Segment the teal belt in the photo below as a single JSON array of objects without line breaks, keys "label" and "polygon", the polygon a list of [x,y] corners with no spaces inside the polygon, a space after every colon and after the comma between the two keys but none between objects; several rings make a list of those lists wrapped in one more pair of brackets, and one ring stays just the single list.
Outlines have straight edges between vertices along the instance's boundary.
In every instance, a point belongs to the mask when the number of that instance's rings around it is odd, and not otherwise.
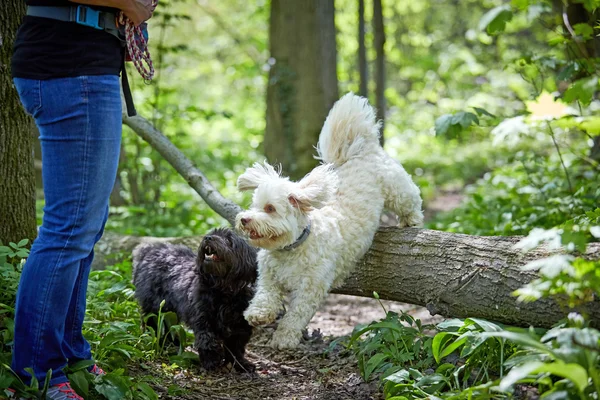
[{"label": "teal belt", "polygon": [[82,5],[76,6],[27,6],[27,15],[37,17],[53,19],[68,22],[72,22],[97,29],[106,31],[118,37],[119,37],[119,30],[116,24],[116,15],[111,12],[101,11]]}]

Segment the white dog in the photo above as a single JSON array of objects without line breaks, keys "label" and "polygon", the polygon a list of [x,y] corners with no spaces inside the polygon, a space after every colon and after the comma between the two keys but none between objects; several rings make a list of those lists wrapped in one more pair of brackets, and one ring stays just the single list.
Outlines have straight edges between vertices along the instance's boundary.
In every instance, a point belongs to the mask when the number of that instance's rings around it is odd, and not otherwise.
[{"label": "white dog", "polygon": [[421,193],[403,167],[387,155],[379,145],[379,128],[374,111],[366,99],[349,93],[340,99],[330,111],[320,134],[317,150],[323,163],[297,183],[283,177],[269,164],[256,164],[238,178],[238,190],[255,190],[251,208],[237,215],[236,227],[248,234],[252,244],[261,248],[258,254],[259,275],[256,295],[243,315],[254,326],[273,322],[282,306],[282,295],[291,293],[290,305],[271,341],[271,346],[279,349],[296,347],[305,328],[331,289],[342,285],[356,264],[370,247],[384,207],[399,215],[401,226],[420,226],[423,220]]}]

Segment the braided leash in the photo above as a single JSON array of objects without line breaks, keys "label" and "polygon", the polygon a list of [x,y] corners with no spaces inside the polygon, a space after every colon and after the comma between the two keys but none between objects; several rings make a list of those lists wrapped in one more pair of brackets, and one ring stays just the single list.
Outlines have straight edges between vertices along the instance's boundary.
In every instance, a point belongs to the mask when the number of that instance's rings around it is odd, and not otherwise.
[{"label": "braided leash", "polygon": [[[133,22],[122,12],[120,12],[117,18],[119,24],[125,27],[125,36],[128,54],[134,64],[135,67],[144,80],[151,81],[154,75],[154,69],[148,47],[147,41],[140,26],[135,26]],[[153,6],[157,6],[158,0],[153,0]]]}]

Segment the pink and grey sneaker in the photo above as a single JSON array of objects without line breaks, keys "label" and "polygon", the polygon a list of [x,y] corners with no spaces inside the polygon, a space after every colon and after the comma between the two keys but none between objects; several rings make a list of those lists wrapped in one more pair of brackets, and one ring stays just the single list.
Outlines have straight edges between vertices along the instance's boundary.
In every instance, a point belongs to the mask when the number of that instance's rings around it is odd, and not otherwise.
[{"label": "pink and grey sneaker", "polygon": [[49,388],[46,395],[46,400],[85,400],[80,396],[71,387],[69,382],[65,382],[60,384],[54,385]]},{"label": "pink and grey sneaker", "polygon": [[[49,388],[46,394],[46,400],[85,400],[80,396],[71,387],[69,382],[65,382],[60,384],[54,385]],[[9,395],[9,399],[13,399],[17,393],[12,389],[7,389],[11,394]],[[23,398],[19,398],[19,400],[26,400]],[[103,370],[97,368],[101,371]]]},{"label": "pink and grey sneaker", "polygon": [[92,368],[89,372],[92,374],[96,376],[99,376],[106,375],[106,372],[99,367],[95,364],[94,364]]}]

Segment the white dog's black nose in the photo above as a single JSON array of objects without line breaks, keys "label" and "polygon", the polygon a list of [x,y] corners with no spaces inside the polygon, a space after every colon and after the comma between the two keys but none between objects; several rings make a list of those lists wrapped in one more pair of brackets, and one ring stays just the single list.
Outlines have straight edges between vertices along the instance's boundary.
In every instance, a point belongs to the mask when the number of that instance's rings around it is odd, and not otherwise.
[{"label": "white dog's black nose", "polygon": [[248,218],[241,218],[240,223],[241,221],[242,226],[246,226],[250,221],[250,219]]}]

